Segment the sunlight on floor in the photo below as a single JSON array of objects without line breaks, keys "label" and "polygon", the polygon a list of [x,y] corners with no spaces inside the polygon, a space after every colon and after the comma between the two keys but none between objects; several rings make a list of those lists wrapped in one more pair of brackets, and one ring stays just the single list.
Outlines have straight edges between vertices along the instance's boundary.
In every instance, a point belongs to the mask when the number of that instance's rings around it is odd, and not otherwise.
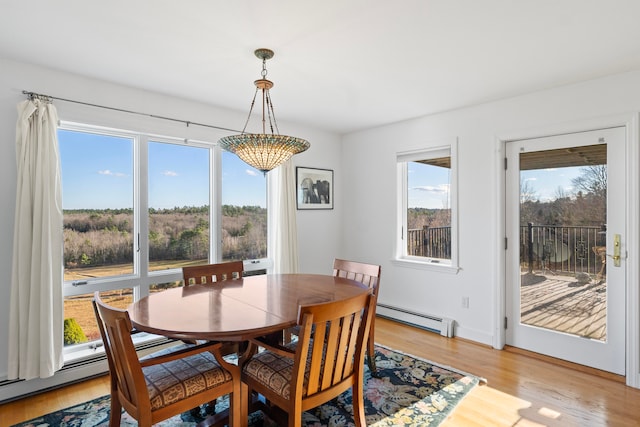
[{"label": "sunlight on floor", "polygon": [[548,418],[555,419],[559,418],[561,414],[559,412],[543,407],[538,412],[539,414],[544,416]]},{"label": "sunlight on floor", "polygon": [[[494,389],[487,385],[475,387],[459,404],[458,409],[466,407],[466,410],[454,411],[449,419],[441,427],[483,426],[502,427],[567,427],[567,422],[563,418],[561,413],[549,407],[537,405],[504,392]],[[479,413],[478,408],[485,408],[490,406],[494,408],[499,405],[500,411],[493,410],[489,413]]]},{"label": "sunlight on floor", "polygon": [[554,410],[544,407],[538,408],[534,406],[531,406],[517,411],[522,418],[514,426],[523,427],[539,427],[546,426],[544,427],[564,426],[567,424],[560,420],[561,414]]}]

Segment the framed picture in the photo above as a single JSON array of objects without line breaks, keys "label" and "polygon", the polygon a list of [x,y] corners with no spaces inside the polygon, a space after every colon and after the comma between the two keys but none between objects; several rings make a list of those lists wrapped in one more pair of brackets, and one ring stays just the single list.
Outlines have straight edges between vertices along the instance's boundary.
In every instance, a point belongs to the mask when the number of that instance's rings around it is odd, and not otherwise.
[{"label": "framed picture", "polygon": [[333,209],[333,170],[322,169],[302,167],[296,167],[297,209],[301,210],[326,209]]}]

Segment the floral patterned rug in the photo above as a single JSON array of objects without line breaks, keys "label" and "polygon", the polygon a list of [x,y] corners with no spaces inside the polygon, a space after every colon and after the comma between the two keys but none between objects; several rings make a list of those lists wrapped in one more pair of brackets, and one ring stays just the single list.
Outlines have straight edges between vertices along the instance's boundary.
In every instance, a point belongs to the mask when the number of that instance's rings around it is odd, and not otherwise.
[{"label": "floral patterned rug", "polygon": [[[373,378],[365,365],[365,398],[367,425],[379,427],[388,426],[437,426],[444,421],[455,407],[468,392],[483,379],[449,368],[441,367],[431,362],[381,346],[376,345],[376,362],[380,378]],[[79,427],[108,426],[109,412],[109,396],[104,396],[85,403],[40,417],[12,427]],[[346,427],[353,426],[351,390],[349,390],[330,402],[305,413],[303,417],[303,427]],[[189,427],[194,426],[203,419],[188,412],[156,424],[161,427]],[[259,412],[251,415],[250,427],[274,427],[274,423]],[[125,413],[122,418],[121,426],[132,427],[138,425]],[[223,399],[219,399],[219,410],[227,404]]]}]

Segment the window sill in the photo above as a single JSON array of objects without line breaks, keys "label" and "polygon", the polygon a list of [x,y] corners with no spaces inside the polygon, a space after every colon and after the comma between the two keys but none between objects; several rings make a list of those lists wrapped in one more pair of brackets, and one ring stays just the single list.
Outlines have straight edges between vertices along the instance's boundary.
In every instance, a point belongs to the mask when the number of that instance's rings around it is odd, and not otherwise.
[{"label": "window sill", "polygon": [[[65,366],[86,362],[97,358],[104,357],[104,348],[102,342],[99,340],[88,343],[80,344],[73,346],[66,347],[63,351],[64,362]],[[167,338],[160,336],[147,333],[136,333],[131,336],[136,350],[140,347],[151,347],[169,342]]]},{"label": "window sill", "polygon": [[415,269],[439,272],[449,274],[457,274],[461,269],[457,266],[450,265],[428,261],[426,260],[424,261],[415,259],[411,259],[397,258],[390,261],[396,266],[404,268],[411,268]]}]

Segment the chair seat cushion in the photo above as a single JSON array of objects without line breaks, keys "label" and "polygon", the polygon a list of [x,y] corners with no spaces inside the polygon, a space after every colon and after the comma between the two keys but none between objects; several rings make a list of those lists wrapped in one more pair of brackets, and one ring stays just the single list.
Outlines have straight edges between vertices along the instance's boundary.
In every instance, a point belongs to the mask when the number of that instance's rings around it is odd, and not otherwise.
[{"label": "chair seat cushion", "polygon": [[229,372],[221,368],[211,353],[205,352],[161,364],[144,367],[143,372],[149,392],[152,411],[163,407],[218,386],[224,383],[233,381]]},{"label": "chair seat cushion", "polygon": [[[242,375],[249,377],[263,385],[285,399],[289,399],[294,362],[293,358],[284,356],[268,351],[261,351],[252,357],[243,367]],[[304,373],[303,396],[307,395],[308,374],[309,368],[308,362]],[[284,346],[291,350],[295,350],[297,342],[293,342]]]},{"label": "chair seat cushion", "polygon": [[293,359],[267,351],[263,351],[253,356],[243,367],[243,374],[262,384],[270,390],[286,399],[290,398],[290,389],[292,377],[292,371],[294,363]]}]

